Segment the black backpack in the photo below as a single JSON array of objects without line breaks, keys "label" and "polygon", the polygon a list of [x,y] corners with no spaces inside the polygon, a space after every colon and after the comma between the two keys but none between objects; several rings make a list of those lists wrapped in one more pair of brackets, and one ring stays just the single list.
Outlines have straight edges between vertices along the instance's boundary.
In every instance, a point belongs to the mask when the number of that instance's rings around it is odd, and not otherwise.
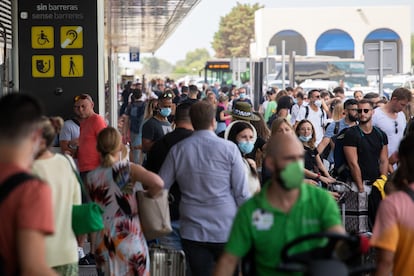
[{"label": "black backpack", "polygon": [[[335,145],[333,155],[334,153],[334,166],[332,172],[331,170],[331,175],[339,180],[343,181],[347,181],[352,179],[351,173],[347,162],[345,156],[343,148],[344,144],[343,142],[346,132],[350,129],[360,127],[357,125],[352,127],[346,128],[340,131],[336,136],[332,137]],[[382,134],[380,130],[374,125],[373,128],[381,138],[381,144],[384,145],[384,139]],[[361,139],[363,136],[362,132],[360,129],[359,131],[361,134]]]},{"label": "black backpack", "polygon": [[[307,119],[309,115],[309,107],[307,104],[305,107],[305,119]],[[321,115],[321,119],[320,117],[322,127],[323,125],[323,120],[325,113],[322,107],[320,107],[321,113],[322,111]]]},{"label": "black backpack", "polygon": [[[5,200],[10,193],[21,184],[22,184],[28,180],[32,179],[35,177],[31,175],[26,173],[18,173],[13,175],[6,179],[0,187],[0,206],[1,208],[1,203]],[[0,275],[6,275],[4,257],[3,259],[2,255],[0,251]]]},{"label": "black backpack", "polygon": [[[327,159],[332,149],[331,145],[331,141],[324,149],[320,154],[320,158],[323,159]],[[335,122],[334,133],[333,131],[334,136],[338,134],[339,130],[339,128],[340,122],[338,121]],[[329,122],[325,128],[325,131],[328,126],[329,126],[330,123]]]}]

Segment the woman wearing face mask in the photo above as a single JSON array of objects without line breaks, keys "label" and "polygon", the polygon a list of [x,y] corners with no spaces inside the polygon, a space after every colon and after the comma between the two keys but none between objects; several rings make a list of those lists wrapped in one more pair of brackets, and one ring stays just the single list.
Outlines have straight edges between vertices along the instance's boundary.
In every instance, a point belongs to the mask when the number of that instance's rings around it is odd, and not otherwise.
[{"label": "woman wearing face mask", "polygon": [[91,199],[103,208],[104,229],[97,233],[95,255],[98,271],[104,273],[101,275],[149,275],[149,258],[146,240],[142,232],[134,190],[136,181],[141,182],[150,196],[155,196],[160,192],[163,186],[163,181],[159,176],[128,160],[121,139],[120,133],[113,127],[104,128],[98,135],[97,148],[101,157],[101,163],[99,167],[88,174],[85,185]]},{"label": "woman wearing face mask", "polygon": [[320,157],[317,149],[315,146],[315,131],[313,126],[310,121],[305,119],[299,122],[296,128],[296,134],[303,145],[305,150],[305,178],[308,178],[324,184],[330,184],[335,182],[334,178],[330,176]]},{"label": "woman wearing face mask", "polygon": [[245,121],[234,121],[229,125],[224,134],[224,138],[235,143],[238,147],[242,155],[245,166],[245,170],[247,174],[250,194],[253,195],[260,191],[260,183],[258,175],[255,161],[251,159],[246,157],[246,155],[253,151],[255,142],[257,138],[257,134],[255,128],[249,123]]}]

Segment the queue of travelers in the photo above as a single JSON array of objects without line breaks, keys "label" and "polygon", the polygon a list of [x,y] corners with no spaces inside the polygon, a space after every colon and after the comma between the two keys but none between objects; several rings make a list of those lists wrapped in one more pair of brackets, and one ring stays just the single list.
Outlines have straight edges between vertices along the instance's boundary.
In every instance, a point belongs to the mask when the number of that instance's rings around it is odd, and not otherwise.
[{"label": "queue of travelers", "polygon": [[[374,233],[370,243],[378,250],[377,271],[405,275],[414,270],[401,259],[413,255],[409,246],[401,248],[400,243],[411,244],[414,229],[404,212],[414,209],[414,204],[407,192],[414,180],[410,175],[413,161],[410,137],[412,94],[407,88],[396,88],[386,103],[375,93],[355,92],[352,98],[346,98],[342,87],[337,87],[332,92],[313,89],[305,92],[300,86],[283,90],[273,86],[265,91],[265,100],[259,108],[253,106],[246,87],[206,87],[202,92],[194,85],[153,80],[148,88],[140,84],[128,83],[122,94],[121,119],[124,124],[117,128],[108,127],[104,118],[94,112],[94,102],[89,94],[81,94],[73,99],[74,116],[62,125],[44,116],[40,104],[30,96],[14,93],[0,97],[0,141],[0,161],[6,169],[0,173],[1,183],[17,172],[37,175],[27,179],[0,204],[0,214],[8,220],[21,220],[0,231],[0,248],[9,248],[8,252],[0,251],[0,274],[4,268],[7,275],[28,271],[33,275],[78,275],[78,252],[87,239],[92,245],[87,261],[96,264],[98,275],[149,275],[151,266],[147,242],[142,232],[135,193],[140,183],[155,198],[163,188],[169,190],[170,198],[169,207],[173,232],[154,241],[165,247],[185,251],[187,275],[234,275],[239,273],[240,261],[250,253],[254,253],[256,275],[273,275],[281,263],[280,252],[286,243],[306,234],[325,231],[345,234],[344,222],[339,211],[339,195],[332,187],[338,181],[347,183],[356,193],[364,193],[369,201],[369,230]],[[103,208],[104,230],[77,237],[71,229],[69,210],[71,205],[86,202],[88,197]],[[72,164],[78,168],[87,194],[82,193],[71,169]],[[58,132],[61,153],[54,153],[49,149]],[[24,252],[23,242],[40,250]],[[300,251],[312,250],[313,245],[307,243]],[[61,244],[67,244],[66,251],[57,252]],[[370,195],[378,192],[380,197],[373,201]],[[33,205],[43,216],[34,215]],[[20,117],[27,110],[31,116]],[[31,203],[16,209],[17,204]],[[397,229],[401,223],[406,229]],[[389,232],[392,240],[386,238]]]}]

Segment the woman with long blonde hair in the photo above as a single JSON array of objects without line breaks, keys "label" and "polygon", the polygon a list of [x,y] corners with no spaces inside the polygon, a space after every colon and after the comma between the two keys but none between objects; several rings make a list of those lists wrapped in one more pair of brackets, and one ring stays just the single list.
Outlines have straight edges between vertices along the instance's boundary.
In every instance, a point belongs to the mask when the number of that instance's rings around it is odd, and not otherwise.
[{"label": "woman with long blonde hair", "polygon": [[128,160],[126,152],[122,143],[120,133],[114,127],[107,127],[98,134],[97,143],[97,149],[101,157],[101,163],[98,168],[88,173],[85,183],[91,199],[103,208],[104,229],[97,233],[96,241],[95,258],[98,270],[106,275],[149,275],[149,258],[147,244],[142,231],[138,213],[137,202],[135,197],[136,183],[140,182],[150,196],[154,196],[160,192],[163,187],[163,181],[159,176]]}]

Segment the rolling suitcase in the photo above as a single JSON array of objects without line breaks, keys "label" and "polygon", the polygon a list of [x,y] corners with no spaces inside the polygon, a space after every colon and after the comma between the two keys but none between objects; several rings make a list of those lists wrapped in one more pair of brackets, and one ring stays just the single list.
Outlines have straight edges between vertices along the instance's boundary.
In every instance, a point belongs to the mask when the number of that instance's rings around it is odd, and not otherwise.
[{"label": "rolling suitcase", "polygon": [[347,184],[340,181],[338,181],[334,184],[332,184],[332,190],[340,193],[341,196],[338,202],[343,224],[345,229],[348,233],[365,233],[370,232],[368,220],[368,193],[360,193],[352,191],[351,186]]},{"label": "rolling suitcase", "polygon": [[150,262],[150,276],[185,276],[186,264],[185,255],[183,251],[156,245],[149,248]]}]

